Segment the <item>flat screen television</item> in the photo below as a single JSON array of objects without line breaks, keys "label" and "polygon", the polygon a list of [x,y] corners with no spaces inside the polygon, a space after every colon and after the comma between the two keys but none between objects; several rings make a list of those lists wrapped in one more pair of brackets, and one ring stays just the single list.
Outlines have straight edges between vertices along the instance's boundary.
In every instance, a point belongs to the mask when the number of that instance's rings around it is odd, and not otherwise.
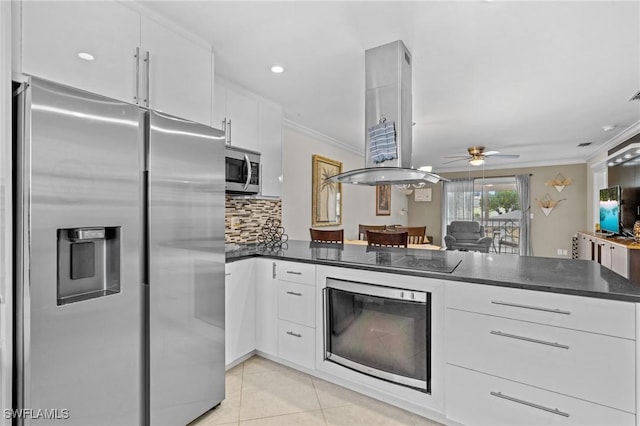
[{"label": "flat screen television", "polygon": [[621,230],[620,227],[620,215],[621,193],[621,186],[614,186],[600,190],[599,212],[600,220],[600,228],[601,232],[607,232],[615,234],[619,234]]}]

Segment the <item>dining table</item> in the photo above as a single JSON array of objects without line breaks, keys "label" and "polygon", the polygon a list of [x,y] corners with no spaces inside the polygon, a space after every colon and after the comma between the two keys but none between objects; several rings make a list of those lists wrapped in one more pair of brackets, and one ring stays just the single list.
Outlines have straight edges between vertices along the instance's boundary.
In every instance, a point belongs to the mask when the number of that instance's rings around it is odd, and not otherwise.
[{"label": "dining table", "polygon": [[[407,244],[407,248],[415,249],[436,250],[441,250],[441,247],[436,245],[428,244]],[[364,245],[368,245],[368,242],[365,240],[349,240],[345,239],[343,244]]]}]

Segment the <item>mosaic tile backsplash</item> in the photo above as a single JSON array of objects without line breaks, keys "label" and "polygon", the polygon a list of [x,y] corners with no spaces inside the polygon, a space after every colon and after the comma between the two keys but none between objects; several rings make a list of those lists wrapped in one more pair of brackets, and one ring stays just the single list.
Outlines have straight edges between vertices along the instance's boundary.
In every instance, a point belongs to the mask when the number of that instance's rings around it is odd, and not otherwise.
[{"label": "mosaic tile backsplash", "polygon": [[225,243],[255,243],[258,235],[262,233],[262,228],[268,218],[282,219],[282,213],[281,200],[261,199],[246,199],[229,196],[227,196],[225,206]]}]

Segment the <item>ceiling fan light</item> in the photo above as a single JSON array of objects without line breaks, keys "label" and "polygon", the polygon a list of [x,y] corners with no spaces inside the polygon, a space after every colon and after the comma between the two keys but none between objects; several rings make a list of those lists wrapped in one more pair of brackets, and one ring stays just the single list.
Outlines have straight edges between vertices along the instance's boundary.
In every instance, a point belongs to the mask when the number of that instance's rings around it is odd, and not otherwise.
[{"label": "ceiling fan light", "polygon": [[479,166],[484,164],[485,160],[482,158],[475,158],[470,160],[469,159],[469,164],[473,165],[474,166]]}]

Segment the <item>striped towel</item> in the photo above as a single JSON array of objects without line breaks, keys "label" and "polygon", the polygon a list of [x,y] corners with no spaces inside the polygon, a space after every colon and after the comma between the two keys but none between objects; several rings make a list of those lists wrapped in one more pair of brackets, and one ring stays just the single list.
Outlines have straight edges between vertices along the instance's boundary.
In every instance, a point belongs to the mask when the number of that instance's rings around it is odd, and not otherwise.
[{"label": "striped towel", "polygon": [[384,122],[369,128],[368,130],[370,141],[369,149],[374,163],[381,163],[387,160],[397,159],[397,150],[395,126],[395,122]]}]

